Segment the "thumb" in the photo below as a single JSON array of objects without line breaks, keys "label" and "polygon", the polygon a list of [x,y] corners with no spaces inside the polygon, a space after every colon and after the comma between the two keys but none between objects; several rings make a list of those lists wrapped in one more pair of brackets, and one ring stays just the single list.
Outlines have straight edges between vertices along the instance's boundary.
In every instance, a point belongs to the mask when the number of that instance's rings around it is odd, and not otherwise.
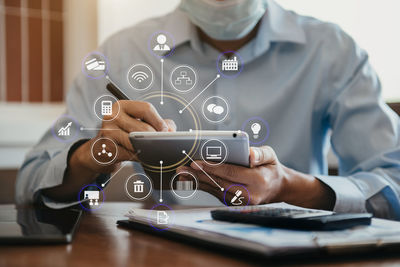
[{"label": "thumb", "polygon": [[177,129],[177,127],[174,121],[170,119],[165,119],[164,121],[167,123],[168,127],[168,131],[171,132],[175,132]]},{"label": "thumb", "polygon": [[260,165],[269,164],[275,164],[277,161],[277,157],[273,149],[269,146],[263,146],[261,147],[251,147],[250,152],[250,163],[251,167],[260,166]]}]

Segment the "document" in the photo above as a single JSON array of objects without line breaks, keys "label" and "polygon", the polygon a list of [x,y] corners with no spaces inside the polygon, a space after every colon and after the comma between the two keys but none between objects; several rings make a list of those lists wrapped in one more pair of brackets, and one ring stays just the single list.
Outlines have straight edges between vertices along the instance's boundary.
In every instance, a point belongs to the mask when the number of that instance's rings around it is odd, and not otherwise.
[{"label": "document", "polygon": [[[231,244],[237,241],[238,246],[243,246],[248,249],[257,249],[264,253],[278,250],[314,248],[324,248],[331,250],[369,245],[373,246],[382,245],[386,242],[393,244],[397,241],[400,245],[400,222],[380,219],[373,219],[370,226],[360,226],[346,230],[332,231],[305,231],[264,227],[256,225],[226,222],[213,220],[209,212],[216,209],[216,207],[204,208],[168,211],[171,219],[171,225],[168,231],[172,231],[194,237],[207,239],[208,241],[215,240],[219,243]],[[126,215],[130,220],[147,224],[151,221],[156,223],[157,217],[157,211],[133,208]],[[260,205],[264,207],[289,208],[301,209],[303,208],[283,203],[275,203],[273,204]],[[218,208],[221,209],[230,209],[231,207]]]}]

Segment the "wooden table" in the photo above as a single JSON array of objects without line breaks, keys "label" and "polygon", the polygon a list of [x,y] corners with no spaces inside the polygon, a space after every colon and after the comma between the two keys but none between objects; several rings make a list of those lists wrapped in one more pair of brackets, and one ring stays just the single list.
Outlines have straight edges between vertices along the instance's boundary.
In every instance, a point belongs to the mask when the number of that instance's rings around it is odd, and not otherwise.
[{"label": "wooden table", "polygon": [[0,266],[110,266],[114,267],[123,266],[188,266],[192,267],[201,266],[223,266],[234,267],[238,266],[277,265],[295,265],[330,266],[389,266],[400,265],[400,256],[381,259],[377,257],[365,259],[352,259],[320,261],[270,262],[266,260],[258,261],[247,258],[242,258],[180,243],[137,231],[120,228],[116,227],[116,220],[123,218],[123,214],[135,204],[122,202],[109,202],[104,204],[102,208],[94,212],[85,214],[72,243],[68,245],[13,246],[0,246]]}]

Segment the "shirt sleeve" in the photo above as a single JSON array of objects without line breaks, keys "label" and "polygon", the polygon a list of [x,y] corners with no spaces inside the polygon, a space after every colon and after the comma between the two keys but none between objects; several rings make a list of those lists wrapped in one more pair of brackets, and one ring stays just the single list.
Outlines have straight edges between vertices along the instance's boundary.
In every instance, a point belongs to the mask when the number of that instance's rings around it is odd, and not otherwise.
[{"label": "shirt sleeve", "polygon": [[[360,49],[355,48],[339,58],[341,62],[335,67],[347,72],[340,75],[342,80],[333,83],[333,90],[334,94],[328,106],[325,118],[332,130],[331,142],[333,150],[339,159],[339,176],[317,176],[318,179],[327,185],[335,192],[336,200],[334,210],[338,212],[370,212],[379,217],[395,219],[400,220],[400,122],[399,118],[384,102],[381,95],[381,84],[375,72],[368,62],[368,55]],[[351,43],[350,47],[354,47],[355,43]]]},{"label": "shirt sleeve", "polygon": [[[69,154],[74,145],[80,140],[94,138],[97,134],[98,130],[101,126],[102,122],[96,115],[94,111],[94,105],[100,96],[109,94],[106,88],[107,80],[103,78],[95,79],[88,77],[81,72],[76,78],[68,90],[66,101],[66,110],[65,114],[74,119],[74,121],[86,129],[80,129],[78,133],[71,142],[62,142],[53,136],[51,127],[47,131],[42,138],[31,150],[27,155],[18,173],[16,184],[16,203],[21,204],[30,204],[36,202],[43,202],[48,206],[61,208],[74,205],[79,202],[73,201],[66,203],[60,203],[46,197],[41,194],[43,189],[57,186],[62,184],[67,167]],[[125,76],[125,72],[121,70],[122,63],[127,60],[127,55],[132,56],[132,51],[121,53],[121,49],[117,49],[123,44],[131,47],[131,45],[127,40],[122,41],[121,38],[131,38],[127,35],[117,34],[98,47],[97,51],[103,54],[108,60],[108,75],[119,82],[122,88],[128,88],[129,86]],[[106,174],[102,174],[97,177],[93,177],[96,184],[101,186],[110,176]],[[69,121],[62,121],[63,125]]]},{"label": "shirt sleeve", "polygon": [[[18,173],[16,184],[16,204],[28,204],[42,202],[50,207],[53,204],[60,208],[77,204],[78,203],[73,201],[66,203],[58,203],[48,198],[46,198],[40,193],[43,189],[57,186],[62,184],[67,167],[69,152],[82,140],[86,140],[94,137],[98,131],[91,131],[81,130],[80,126],[84,126],[88,128],[97,128],[101,126],[101,122],[92,111],[97,95],[105,92],[105,81],[95,80],[91,80],[82,74],[77,77],[68,92],[67,99],[67,109],[65,114],[72,118],[78,125],[78,131],[74,139],[69,142],[64,142],[57,139],[52,133],[51,126],[46,132],[40,141],[31,150],[27,155]],[[71,120],[67,117],[59,117],[66,120],[60,123],[65,126]],[[100,179],[105,177],[97,177]]]}]

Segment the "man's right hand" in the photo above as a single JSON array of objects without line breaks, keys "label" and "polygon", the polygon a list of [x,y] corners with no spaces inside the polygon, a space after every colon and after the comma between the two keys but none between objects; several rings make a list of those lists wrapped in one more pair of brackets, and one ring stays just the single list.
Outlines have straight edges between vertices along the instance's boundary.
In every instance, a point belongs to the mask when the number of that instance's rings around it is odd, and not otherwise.
[{"label": "man's right hand", "polygon": [[[111,116],[104,116],[101,129],[96,137],[83,144],[73,152],[68,163],[67,170],[65,174],[63,184],[57,187],[46,189],[44,193],[53,198],[61,199],[65,199],[74,194],[84,185],[92,183],[95,178],[101,173],[111,173],[118,167],[120,162],[125,161],[137,161],[136,154],[129,140],[129,133],[136,131],[154,132],[157,131],[176,131],[176,124],[171,120],[164,120],[158,113],[154,106],[148,102],[125,100],[121,100],[113,104],[113,114],[119,114],[115,118]],[[91,153],[92,145],[97,139],[102,137],[106,137],[114,141],[117,145],[118,152],[117,157],[111,165],[105,166],[98,164],[93,158]],[[118,103],[119,105],[119,113],[118,111]]]},{"label": "man's right hand", "polygon": [[[113,104],[113,114],[118,114],[116,117],[110,116],[104,116],[101,129],[97,136],[76,150],[70,161],[72,164],[75,153],[80,165],[82,165],[96,173],[110,173],[117,167],[119,162],[126,161],[137,161],[136,154],[130,142],[129,137],[129,132],[153,132],[157,131],[161,132],[172,131],[176,131],[176,124],[171,120],[164,120],[159,114],[153,105],[147,102],[126,100],[121,100]],[[112,166],[105,166],[100,165],[91,157],[91,148],[93,143],[100,137],[107,137],[114,141],[118,147],[118,154]],[[118,103],[120,107],[119,114],[118,112]]]}]

